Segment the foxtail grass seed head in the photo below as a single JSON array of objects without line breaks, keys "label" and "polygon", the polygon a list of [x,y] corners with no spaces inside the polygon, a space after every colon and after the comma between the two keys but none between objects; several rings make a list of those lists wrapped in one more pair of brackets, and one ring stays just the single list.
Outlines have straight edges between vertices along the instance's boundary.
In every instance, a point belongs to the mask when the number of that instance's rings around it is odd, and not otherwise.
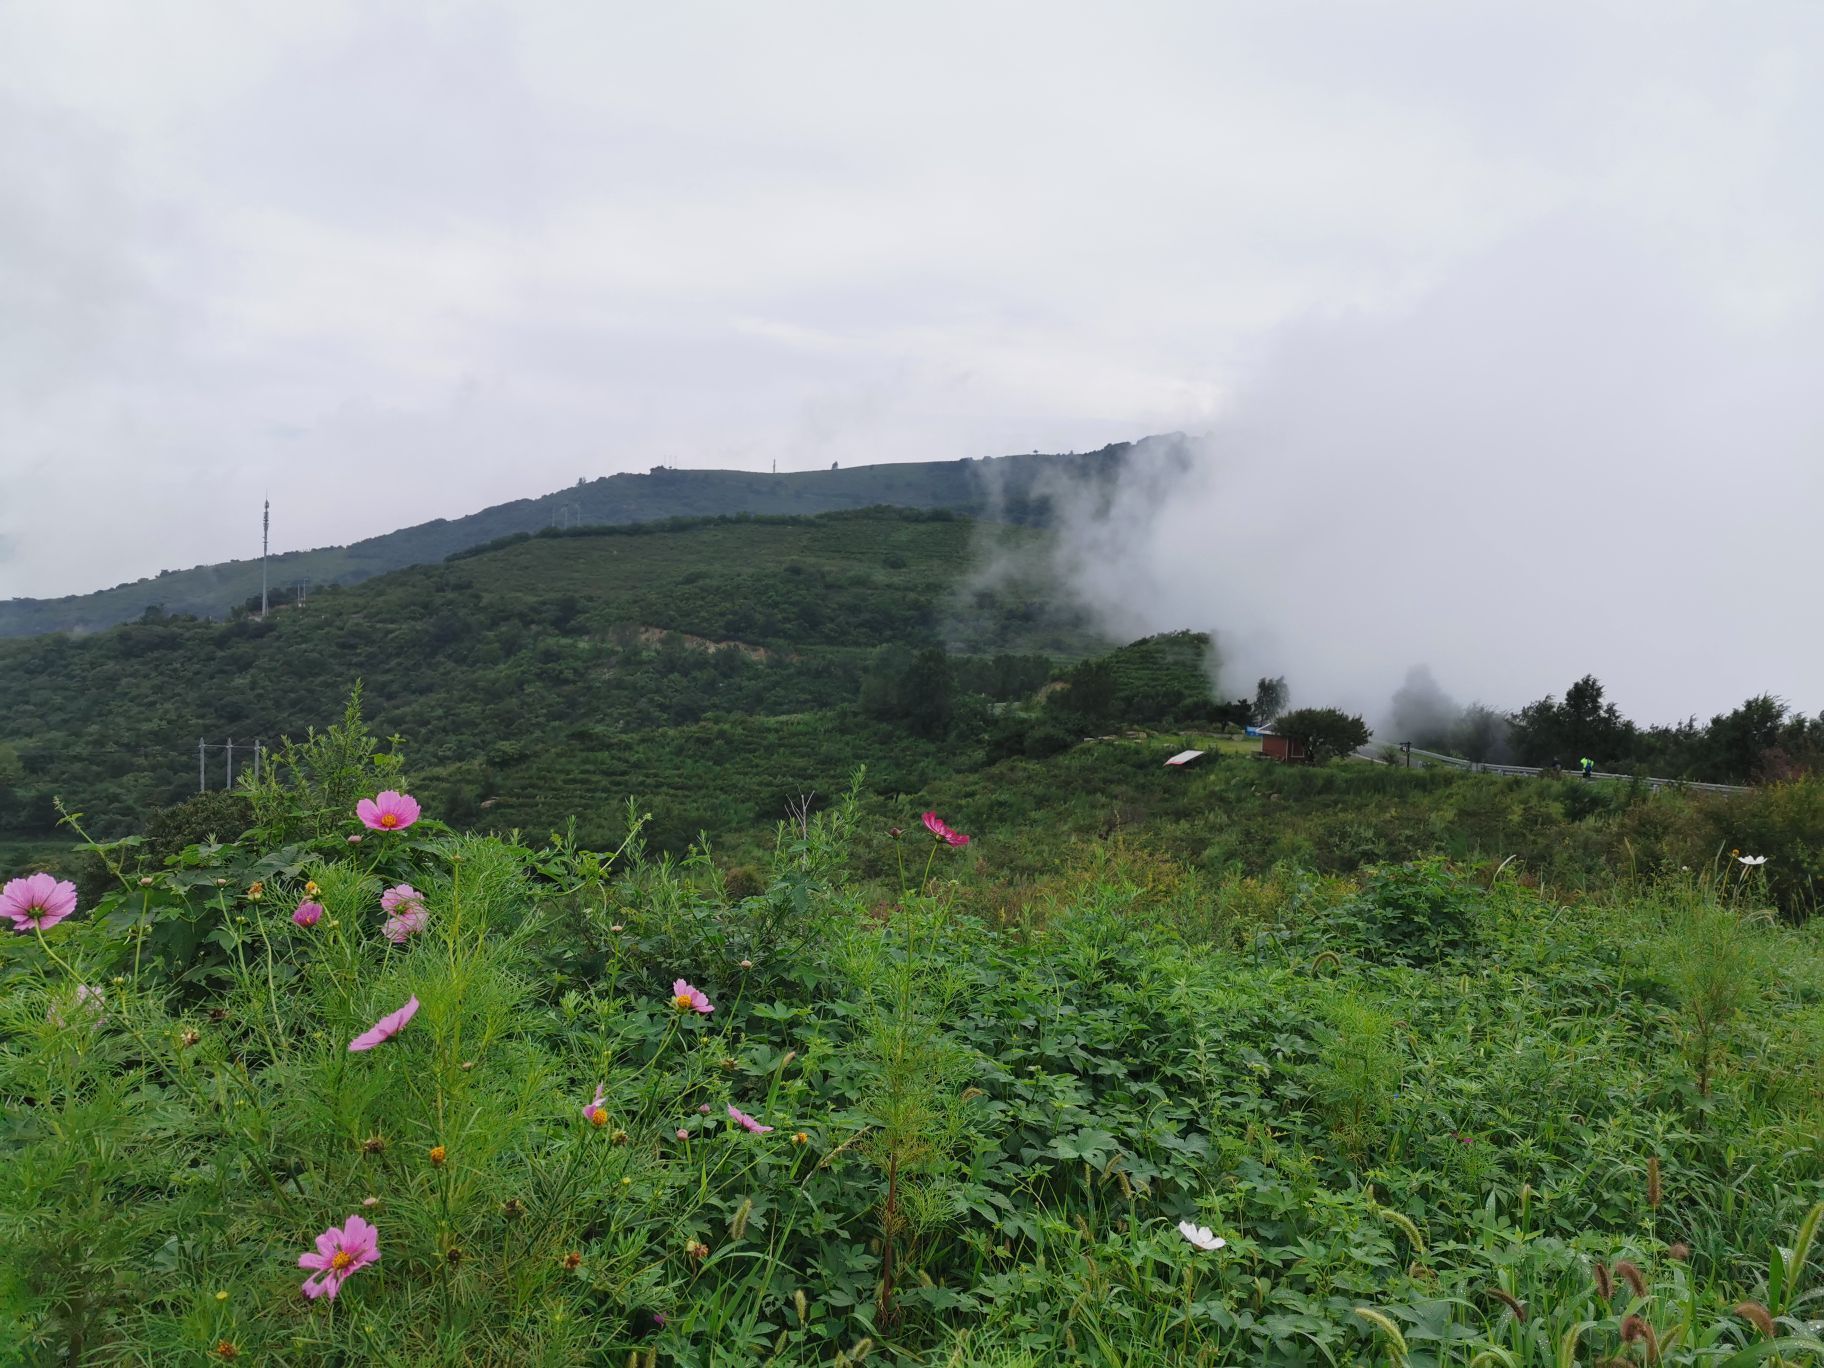
[{"label": "foxtail grass seed head", "polygon": [[1595,1284],[1600,1296],[1605,1302],[1612,1300],[1614,1292],[1614,1286],[1609,1267],[1605,1262],[1598,1260],[1592,1268]]},{"label": "foxtail grass seed head", "polygon": [[1620,1337],[1624,1344],[1639,1344],[1644,1345],[1647,1363],[1657,1363],[1659,1356],[1658,1338],[1651,1325],[1644,1317],[1638,1314],[1631,1314],[1623,1318],[1620,1329]]},{"label": "foxtail grass seed head", "polygon": [[744,1200],[731,1221],[729,1229],[730,1238],[737,1241],[743,1238],[754,1208],[753,1201],[751,1197]]},{"label": "foxtail grass seed head", "polygon": [[793,1295],[793,1303],[800,1328],[808,1322],[808,1300],[803,1289],[796,1289]]},{"label": "foxtail grass seed head", "polygon": [[1523,1324],[1527,1319],[1527,1311],[1524,1303],[1503,1289],[1491,1287],[1487,1290],[1487,1294],[1503,1304],[1511,1313],[1516,1321]]},{"label": "foxtail grass seed head", "polygon": [[1647,1294],[1647,1281],[1641,1269],[1632,1261],[1625,1259],[1617,1259],[1613,1265],[1613,1273],[1627,1283],[1634,1296],[1644,1298]]},{"label": "foxtail grass seed head", "polygon": [[1678,1241],[1670,1245],[1667,1250],[1667,1257],[1674,1261],[1681,1262],[1688,1262],[1691,1256],[1691,1247],[1683,1241]]},{"label": "foxtail grass seed head", "polygon": [[1734,1314],[1752,1323],[1765,1339],[1777,1338],[1777,1330],[1774,1320],[1766,1307],[1758,1302],[1750,1301],[1743,1301],[1732,1308]]},{"label": "foxtail grass seed head", "polygon": [[1660,1162],[1658,1156],[1650,1156],[1647,1161],[1647,1201],[1650,1208],[1656,1209],[1660,1206],[1662,1197]]}]

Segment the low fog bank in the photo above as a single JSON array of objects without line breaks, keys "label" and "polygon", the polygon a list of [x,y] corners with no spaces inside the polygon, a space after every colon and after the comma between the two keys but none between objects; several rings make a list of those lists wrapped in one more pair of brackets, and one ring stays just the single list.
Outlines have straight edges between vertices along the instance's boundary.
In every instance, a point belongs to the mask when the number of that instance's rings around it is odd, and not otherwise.
[{"label": "low fog bank", "polygon": [[[1219,696],[1244,696],[1260,676],[1286,675],[1299,702],[1363,712],[1383,740],[1463,698],[1510,710],[1593,672],[1628,715],[1655,721],[1723,711],[1764,690],[1816,709],[1824,646],[1808,620],[1819,566],[1811,524],[1824,492],[1824,393],[1811,381],[1824,357],[1820,319],[1745,299],[1734,310],[1680,291],[1678,277],[1616,237],[1546,229],[1484,257],[1395,316],[1319,318],[1281,336],[1209,434],[1139,444],[1114,487],[1062,483],[1051,491],[1059,535],[1055,572],[1071,594],[1118,640],[1185,627],[1213,633]],[[1428,662],[1422,680],[1406,679],[1415,661]]]}]

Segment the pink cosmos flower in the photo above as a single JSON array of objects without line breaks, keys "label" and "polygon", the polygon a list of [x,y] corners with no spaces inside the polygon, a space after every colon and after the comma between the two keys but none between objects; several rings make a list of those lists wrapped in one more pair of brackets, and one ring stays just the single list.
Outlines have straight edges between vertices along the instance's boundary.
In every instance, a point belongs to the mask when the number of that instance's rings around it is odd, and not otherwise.
[{"label": "pink cosmos flower", "polygon": [[710,1014],[715,1009],[705,995],[686,981],[680,978],[673,983],[673,1005],[679,1012],[692,1011],[705,1015]]},{"label": "pink cosmos flower", "polygon": [[299,1257],[298,1267],[317,1271],[303,1282],[302,1290],[309,1299],[326,1296],[333,1301],[345,1280],[356,1271],[380,1259],[376,1228],[358,1215],[350,1215],[344,1227],[330,1227],[316,1237],[316,1253],[307,1252]]},{"label": "pink cosmos flower", "polygon": [[922,816],[923,825],[939,840],[952,846],[959,847],[968,845],[971,838],[967,835],[953,830],[939,818],[934,811],[927,811]]},{"label": "pink cosmos flower", "polygon": [[409,936],[424,929],[428,922],[428,914],[422,906],[410,905],[407,910],[389,918],[383,927],[383,934],[396,945],[403,945]]},{"label": "pink cosmos flower", "polygon": [[292,915],[293,922],[301,927],[312,927],[320,920],[324,913],[322,905],[314,901],[307,900],[300,903]]},{"label": "pink cosmos flower", "polygon": [[772,1126],[765,1125],[730,1104],[727,1109],[729,1117],[751,1133],[758,1134],[764,1134],[775,1130]]},{"label": "pink cosmos flower", "polygon": [[375,799],[361,799],[357,805],[357,817],[369,829],[380,831],[403,830],[416,822],[422,812],[419,804],[413,797],[391,790],[380,792]]},{"label": "pink cosmos flower", "polygon": [[414,906],[423,907],[424,895],[408,884],[402,884],[386,889],[381,896],[380,902],[382,910],[389,914],[396,912],[402,904],[409,908]]},{"label": "pink cosmos flower", "polygon": [[395,1037],[413,1017],[419,1008],[418,999],[413,995],[403,1007],[383,1017],[370,1028],[357,1036],[348,1046],[349,1052],[360,1052],[368,1050]]},{"label": "pink cosmos flower", "polygon": [[592,1125],[599,1127],[604,1126],[609,1118],[604,1106],[605,1098],[605,1085],[598,1084],[593,1099],[583,1110],[583,1115]]},{"label": "pink cosmos flower", "polygon": [[56,879],[48,873],[41,872],[31,876],[10,880],[0,891],[0,915],[11,919],[17,932],[48,929],[71,914],[76,908],[77,893],[73,883]]}]

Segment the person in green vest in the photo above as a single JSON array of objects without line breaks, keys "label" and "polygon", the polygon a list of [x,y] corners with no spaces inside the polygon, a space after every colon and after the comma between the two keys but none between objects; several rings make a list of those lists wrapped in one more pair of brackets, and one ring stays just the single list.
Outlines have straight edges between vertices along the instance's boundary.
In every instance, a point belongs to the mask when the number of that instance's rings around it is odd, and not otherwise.
[{"label": "person in green vest", "polygon": [[1594,765],[1593,760],[1586,756],[1580,760],[1580,766],[1584,780],[1588,781],[1593,777]]}]

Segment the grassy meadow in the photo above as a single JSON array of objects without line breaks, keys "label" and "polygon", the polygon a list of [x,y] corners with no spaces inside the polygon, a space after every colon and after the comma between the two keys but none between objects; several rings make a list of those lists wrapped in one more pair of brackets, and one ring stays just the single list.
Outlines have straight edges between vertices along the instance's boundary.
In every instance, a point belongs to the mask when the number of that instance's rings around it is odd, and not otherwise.
[{"label": "grassy meadow", "polygon": [[[1545,861],[1343,856],[1320,843],[1333,807],[1373,835],[1375,812],[1501,833],[1623,833],[1711,821],[1697,800],[1610,795],[1573,822],[1578,788],[1348,766],[1292,771],[1229,756],[1166,775],[1158,746],[1110,742],[955,778],[943,815],[970,844],[933,841],[914,799],[868,783],[782,827],[742,864],[645,848],[636,811],[612,847],[452,831],[434,811],[398,831],[365,829],[357,801],[410,780],[353,716],[293,753],[247,796],[249,830],[159,859],[136,840],[103,845],[112,883],[57,924],[0,941],[7,1183],[0,1197],[0,1362],[356,1364],[1368,1364],[1823,1363],[1815,1233],[1824,1191],[1824,946],[1815,925],[1775,911],[1779,856],[1752,867],[1719,850],[1686,868],[1579,853],[1565,880]],[[333,1298],[302,1293],[353,1217],[375,1230]],[[417,1011],[372,1049],[350,1049],[409,1004]]]}]

